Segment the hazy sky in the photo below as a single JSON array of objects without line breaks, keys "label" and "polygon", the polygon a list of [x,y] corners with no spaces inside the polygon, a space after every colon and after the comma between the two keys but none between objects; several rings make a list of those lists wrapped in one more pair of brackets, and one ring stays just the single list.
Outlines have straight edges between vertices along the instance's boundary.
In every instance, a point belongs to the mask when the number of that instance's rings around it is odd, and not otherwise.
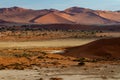
[{"label": "hazy sky", "polygon": [[48,9],[53,8],[57,9],[62,10],[66,8],[76,6],[88,8],[94,9],[105,10],[120,10],[120,0],[0,0],[0,8],[6,7],[10,7],[17,6],[25,8],[38,9]]}]

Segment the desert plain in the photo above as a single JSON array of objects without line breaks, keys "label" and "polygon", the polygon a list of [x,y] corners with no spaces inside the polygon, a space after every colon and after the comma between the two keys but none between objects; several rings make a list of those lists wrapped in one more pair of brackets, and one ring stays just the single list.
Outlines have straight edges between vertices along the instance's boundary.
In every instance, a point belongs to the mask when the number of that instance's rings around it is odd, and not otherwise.
[{"label": "desert plain", "polygon": [[13,7],[9,8],[0,8],[0,80],[120,80],[120,11],[107,11],[87,9],[88,8],[73,7],[63,10],[63,11],[52,9],[37,10],[20,8],[21,7]]}]

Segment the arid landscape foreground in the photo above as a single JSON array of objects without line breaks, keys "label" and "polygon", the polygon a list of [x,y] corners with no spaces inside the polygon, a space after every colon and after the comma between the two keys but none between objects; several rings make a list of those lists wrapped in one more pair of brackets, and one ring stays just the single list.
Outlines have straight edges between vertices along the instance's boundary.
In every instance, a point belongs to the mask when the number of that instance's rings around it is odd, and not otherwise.
[{"label": "arid landscape foreground", "polygon": [[[120,64],[119,57],[118,57],[111,58],[111,54],[112,56],[116,53],[113,53],[118,51],[117,57],[118,56],[119,56],[120,40],[119,41],[120,38],[110,38],[106,39],[102,39],[100,40],[94,39],[61,39],[55,40],[41,41],[41,42],[35,41],[27,43],[28,42],[12,42],[11,44],[9,40],[6,44],[4,43],[6,42],[0,42],[1,46],[0,51],[0,79],[3,80],[29,80],[76,80],[119,80],[120,78],[120,73],[119,68]],[[79,47],[79,45],[83,51],[85,47],[88,46],[95,44],[91,47],[88,47],[88,50],[86,49],[88,51],[93,47],[95,46],[96,48],[93,48],[98,50],[97,47],[99,45],[101,51],[101,55],[97,55],[97,53],[92,54],[93,52],[91,51],[90,55],[91,53],[94,57],[96,54],[97,58],[90,57],[87,51],[83,57],[82,54],[78,55],[80,50]],[[70,53],[71,54],[75,51],[77,51],[71,57]],[[60,42],[62,42],[63,43],[59,45],[55,45]],[[34,44],[35,45],[29,44],[32,43],[36,42],[38,43]],[[45,45],[42,43],[49,43],[49,45]],[[78,48],[76,47],[75,49],[77,50],[74,50],[74,46],[78,46]],[[68,52],[69,49],[71,53]],[[48,46],[51,45],[52,45],[52,47]],[[106,51],[107,51],[107,55],[106,56]],[[112,43],[117,42],[114,44]],[[5,45],[9,44],[8,46]],[[103,50],[105,48],[106,50]],[[109,51],[113,50],[112,51],[112,52]],[[71,43],[72,45],[69,44]],[[115,51],[114,49],[115,46]],[[76,55],[77,57],[74,56]],[[104,44],[103,42],[104,40]],[[107,40],[107,44],[106,42]],[[65,56],[64,54],[65,52]],[[103,54],[103,58],[102,56]]]},{"label": "arid landscape foreground", "polygon": [[[107,25],[99,27],[101,26],[78,25],[63,24],[47,25],[15,25],[14,27],[13,24],[5,24],[2,26],[1,24],[0,39],[0,80],[75,80],[95,80],[93,79],[100,80],[119,80],[120,78],[119,76],[120,74],[119,68],[120,64],[120,49],[120,35],[119,31],[120,31],[119,25]],[[102,28],[102,27],[106,27],[107,28]],[[8,26],[8,25],[12,25],[12,26]]]},{"label": "arid landscape foreground", "polygon": [[14,7],[6,8],[0,8],[0,80],[120,80],[120,11],[110,11],[94,10],[86,8],[78,7],[71,7],[64,10],[51,9],[47,9],[37,10],[18,7]]}]

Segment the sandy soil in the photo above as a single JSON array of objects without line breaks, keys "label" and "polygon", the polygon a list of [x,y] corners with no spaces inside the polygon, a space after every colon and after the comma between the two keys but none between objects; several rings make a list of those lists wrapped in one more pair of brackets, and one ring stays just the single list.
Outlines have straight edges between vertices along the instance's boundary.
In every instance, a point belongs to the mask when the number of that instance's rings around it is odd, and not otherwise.
[{"label": "sandy soil", "polygon": [[57,40],[52,40],[38,41],[34,41],[20,42],[10,42],[12,41],[4,42],[0,42],[0,48],[7,48],[16,47],[25,48],[40,47],[66,47],[70,46],[68,47],[73,46],[77,46],[85,44],[90,42],[96,39],[59,39]]},{"label": "sandy soil", "polygon": [[102,32],[104,33],[96,33],[96,36],[102,36],[115,37],[120,37],[120,32],[104,32],[106,33]]},{"label": "sandy soil", "polygon": [[34,70],[1,70],[0,73],[0,80],[42,80],[39,78],[43,78],[43,80],[50,80],[50,78],[63,78],[63,80],[120,80],[120,64],[114,63],[116,64],[110,64],[112,63],[107,64],[99,63],[92,63],[90,64],[89,64],[85,66],[76,66],[64,68],[40,68],[42,69],[35,67],[34,66]]},{"label": "sandy soil", "polygon": [[[46,68],[44,67],[38,67],[35,65],[32,66],[32,69],[25,68],[24,70],[12,70],[12,68],[5,68],[4,70],[0,70],[0,80],[52,80],[49,78],[61,78],[64,80],[120,80],[120,61],[108,62],[96,62],[90,63],[92,62],[86,62],[84,66],[78,66],[78,64],[71,62],[68,63],[68,60],[71,61],[69,60],[74,61],[70,59],[66,59],[66,57],[58,56],[58,54],[55,56],[55,54],[49,54],[44,58],[39,60],[34,57],[35,55],[31,58],[30,59],[29,55],[25,55],[23,56],[28,56],[24,59],[21,59],[23,61],[27,60],[28,57],[30,60],[34,60],[34,62],[40,64],[43,59],[43,63],[45,63]],[[79,39],[62,39],[60,40],[43,41],[41,42],[37,41],[25,42],[0,42],[0,48],[9,48],[7,49],[3,49],[3,52],[1,49],[1,56],[6,56],[5,54],[3,55],[4,51],[6,53],[10,52],[13,53],[17,53],[22,52],[20,49],[20,51],[16,49],[13,51],[10,48],[14,47],[19,48],[17,47],[24,48],[28,48],[28,49],[32,47],[54,47],[73,46],[82,45],[92,41],[94,40],[88,39],[90,40],[84,39],[86,40],[82,39],[83,40]],[[72,63],[72,65],[68,66],[46,66],[46,63],[50,63],[51,60],[55,61],[57,60],[61,62],[61,65],[70,64]],[[7,60],[8,59],[2,58],[1,60],[2,63],[4,60],[6,60],[6,62],[12,61],[13,62],[12,59]],[[35,54],[37,51],[39,54],[39,50],[37,49],[35,49]],[[33,53],[34,51],[34,50],[30,49],[31,50],[30,52]],[[26,52],[24,51],[28,52],[30,51],[28,50],[24,50],[22,51]],[[17,61],[17,59],[13,59],[15,61]],[[21,62],[20,59],[18,60]],[[58,58],[56,58],[57,55]],[[8,56],[10,55],[6,55]],[[2,60],[3,59],[4,59],[3,61]],[[49,62],[47,62],[48,60]],[[1,68],[1,64],[0,66]],[[20,67],[19,65],[18,67]],[[66,64],[63,64],[64,63]]]}]

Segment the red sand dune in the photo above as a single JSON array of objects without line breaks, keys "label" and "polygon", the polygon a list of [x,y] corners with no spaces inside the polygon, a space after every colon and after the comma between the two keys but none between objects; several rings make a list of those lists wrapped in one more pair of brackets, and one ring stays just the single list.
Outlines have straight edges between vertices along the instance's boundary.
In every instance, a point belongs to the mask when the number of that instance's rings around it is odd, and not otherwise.
[{"label": "red sand dune", "polygon": [[68,13],[74,14],[75,12],[75,14],[79,13],[92,12],[95,10],[85,8],[79,7],[71,7],[64,10],[64,11]]},{"label": "red sand dune", "polygon": [[38,10],[26,9],[18,7],[12,7],[10,8],[0,8],[0,19],[12,22],[23,23],[30,23],[31,20],[38,16],[43,15],[51,11],[49,10]]},{"label": "red sand dune", "polygon": [[91,9],[76,7],[72,7],[70,8],[69,8],[63,11],[67,12],[65,13],[73,14],[73,18],[76,23],[89,24],[110,24],[120,22],[119,17],[120,19],[120,13],[118,12],[114,12],[110,13],[108,10],[105,14],[104,12],[105,16],[108,16],[106,17],[105,17],[101,15],[100,14],[101,11],[103,14],[104,11],[93,10]]},{"label": "red sand dune", "polygon": [[50,13],[38,18],[34,21],[35,23],[48,24],[60,24],[65,23],[69,24],[73,22],[62,17],[55,13],[52,12]]},{"label": "red sand dune", "polygon": [[74,17],[74,16],[69,14],[65,12],[57,12],[56,15],[57,15],[64,18],[73,22],[75,22]]},{"label": "red sand dune", "polygon": [[98,15],[102,17],[107,19],[116,21],[120,22],[120,12],[116,12],[108,11],[96,11]]},{"label": "red sand dune", "polygon": [[115,23],[115,21],[112,21],[108,19],[102,17],[91,12],[87,12],[89,13],[81,13],[74,15],[74,19],[76,23],[89,24],[108,24]]},{"label": "red sand dune", "polygon": [[77,23],[80,24],[78,23],[83,24],[109,24],[116,23],[116,21],[110,20],[102,17],[92,12],[79,13],[77,14],[71,15],[67,13],[59,12],[55,12],[53,13],[54,12],[47,14],[41,17],[39,17],[33,21],[36,23],[45,24],[53,24],[62,23],[66,23],[66,24],[74,22],[75,23]]},{"label": "red sand dune", "polygon": [[9,8],[0,8],[0,19],[3,20],[12,22],[23,23],[29,23],[33,22],[41,24],[49,24],[64,23],[69,24],[67,23],[71,23],[75,22],[73,23],[84,24],[113,24],[120,23],[120,12],[115,11],[111,12],[113,11],[101,11],[89,9],[77,7],[72,7],[67,9],[63,11],[62,11],[51,9],[47,10],[49,9],[38,10],[26,9],[18,7],[13,7]]},{"label": "red sand dune", "polygon": [[94,58],[120,58],[120,38],[113,38],[111,39],[102,39],[95,41],[92,42],[85,45],[76,47],[69,48],[65,51],[67,52],[62,55],[67,56],[79,57]]}]

